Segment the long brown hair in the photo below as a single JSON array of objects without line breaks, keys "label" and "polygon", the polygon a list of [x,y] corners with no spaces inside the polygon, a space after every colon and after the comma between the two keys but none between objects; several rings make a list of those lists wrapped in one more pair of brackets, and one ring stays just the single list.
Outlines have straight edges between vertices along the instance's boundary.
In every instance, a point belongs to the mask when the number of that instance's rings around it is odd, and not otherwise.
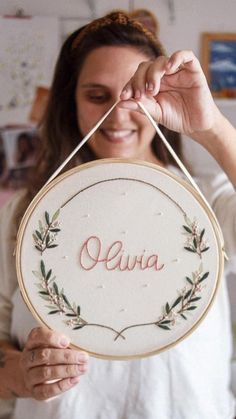
[{"label": "long brown hair", "polygon": [[[102,18],[96,20],[71,34],[62,47],[57,63],[46,111],[40,127],[41,139],[41,151],[37,162],[35,176],[32,175],[28,190],[29,197],[33,197],[55,170],[65,159],[82,139],[76,116],[77,114],[75,99],[76,85],[79,73],[88,54],[95,49],[104,46],[130,46],[145,54],[148,58],[153,59],[165,53],[161,44],[155,36],[143,26],[122,11],[111,13]],[[164,164],[175,163],[156,134],[152,142],[152,146],[155,153]],[[179,134],[162,127],[164,133],[179,156],[181,151]],[[85,162],[98,158],[93,153],[87,143],[80,151],[80,161]],[[75,158],[66,166],[65,170],[76,165],[78,162]]]}]

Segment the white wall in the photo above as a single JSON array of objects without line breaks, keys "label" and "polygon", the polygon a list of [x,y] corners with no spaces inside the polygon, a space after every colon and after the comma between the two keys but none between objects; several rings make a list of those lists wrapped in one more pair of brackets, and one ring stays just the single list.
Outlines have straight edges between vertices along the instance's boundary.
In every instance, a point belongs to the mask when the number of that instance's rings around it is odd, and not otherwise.
[{"label": "white wall", "polygon": [[[82,0],[6,0],[0,0],[0,14],[10,14],[22,7],[27,14],[39,15],[56,16],[63,18],[80,18],[84,19],[91,16],[91,12],[88,4],[95,3],[95,14],[99,16],[112,9],[128,9],[132,6],[135,8],[147,8],[153,11],[156,15],[161,25],[160,37],[166,47],[167,52],[170,53],[177,49],[192,49],[198,56],[200,52],[200,39],[199,34],[204,31],[217,32],[236,32],[235,18],[236,14],[236,0],[150,0],[119,0],[119,2],[112,0],[98,0],[94,1]],[[169,3],[173,4],[175,11],[175,20],[170,22]]]}]

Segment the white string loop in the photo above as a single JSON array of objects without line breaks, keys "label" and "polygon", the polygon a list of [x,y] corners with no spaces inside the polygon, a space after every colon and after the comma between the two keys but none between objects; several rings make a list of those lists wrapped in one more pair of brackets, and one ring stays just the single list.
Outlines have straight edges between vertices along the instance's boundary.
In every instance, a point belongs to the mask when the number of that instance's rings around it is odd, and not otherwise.
[{"label": "white string loop", "polygon": [[115,107],[120,101],[121,100],[117,100],[112,106],[102,117],[97,123],[90,131],[82,140],[71,153],[64,161],[56,170],[47,181],[45,185],[45,186],[53,180],[62,170],[65,166],[73,157],[82,147],[91,137],[94,133],[100,126]]},{"label": "white string loop", "polygon": [[[153,126],[162,141],[174,159],[181,170],[185,175],[191,184],[200,196],[210,212],[215,221],[217,228],[218,228],[222,243],[222,249],[227,260],[228,259],[224,249],[224,241],[222,232],[220,226],[216,217],[211,207],[205,197],[192,177],[173,149],[168,142],[157,124],[144,105],[140,101],[136,101]],[[50,183],[62,170],[65,166],[82,147],[91,137],[117,105],[121,100],[117,100],[111,107],[102,117],[90,131],[82,140],[65,160],[51,176],[48,180],[44,186]]]}]

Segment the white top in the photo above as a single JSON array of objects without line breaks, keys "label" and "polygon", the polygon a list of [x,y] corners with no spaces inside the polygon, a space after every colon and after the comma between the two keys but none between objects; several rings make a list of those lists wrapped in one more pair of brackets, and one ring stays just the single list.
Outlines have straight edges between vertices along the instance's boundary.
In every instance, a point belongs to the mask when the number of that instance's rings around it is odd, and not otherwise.
[{"label": "white top", "polygon": [[[107,361],[91,358],[89,371],[77,386],[63,395],[48,401],[37,401],[30,399],[17,399],[12,419],[29,418],[40,419],[50,419],[54,416],[58,419],[183,419],[234,419],[234,399],[230,389],[230,362],[232,349],[229,307],[225,282],[223,279],[215,301],[207,316],[193,334],[170,350],[152,357],[133,361]],[[21,193],[11,200],[1,213],[0,236],[1,243],[0,262],[0,339],[15,339],[22,348],[31,329],[37,324],[23,302],[18,291],[14,264],[12,259],[14,231],[13,223],[15,210],[22,195]],[[236,194],[224,175],[220,174],[208,179],[200,187],[215,211],[224,233],[227,254],[232,261],[227,268],[232,270],[236,264],[233,256],[236,252]],[[0,405],[2,413],[5,408]]]}]

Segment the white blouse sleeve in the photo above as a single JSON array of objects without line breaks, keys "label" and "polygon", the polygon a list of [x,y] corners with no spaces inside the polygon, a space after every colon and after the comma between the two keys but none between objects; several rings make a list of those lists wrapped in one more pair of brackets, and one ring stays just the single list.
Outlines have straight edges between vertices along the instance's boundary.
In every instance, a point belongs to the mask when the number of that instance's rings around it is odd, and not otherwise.
[{"label": "white blouse sleeve", "polygon": [[229,261],[226,266],[227,272],[232,272],[236,273],[236,191],[224,173],[220,172],[221,173],[215,173],[211,175],[204,176],[204,179],[197,179],[198,184],[215,213],[221,227],[225,243],[225,248]]},{"label": "white blouse sleeve", "polygon": [[24,192],[22,191],[14,196],[0,211],[0,340],[10,340],[11,310],[12,312],[12,296],[17,286],[17,282],[14,253],[16,242],[16,231],[15,216],[18,205],[23,196]]}]

